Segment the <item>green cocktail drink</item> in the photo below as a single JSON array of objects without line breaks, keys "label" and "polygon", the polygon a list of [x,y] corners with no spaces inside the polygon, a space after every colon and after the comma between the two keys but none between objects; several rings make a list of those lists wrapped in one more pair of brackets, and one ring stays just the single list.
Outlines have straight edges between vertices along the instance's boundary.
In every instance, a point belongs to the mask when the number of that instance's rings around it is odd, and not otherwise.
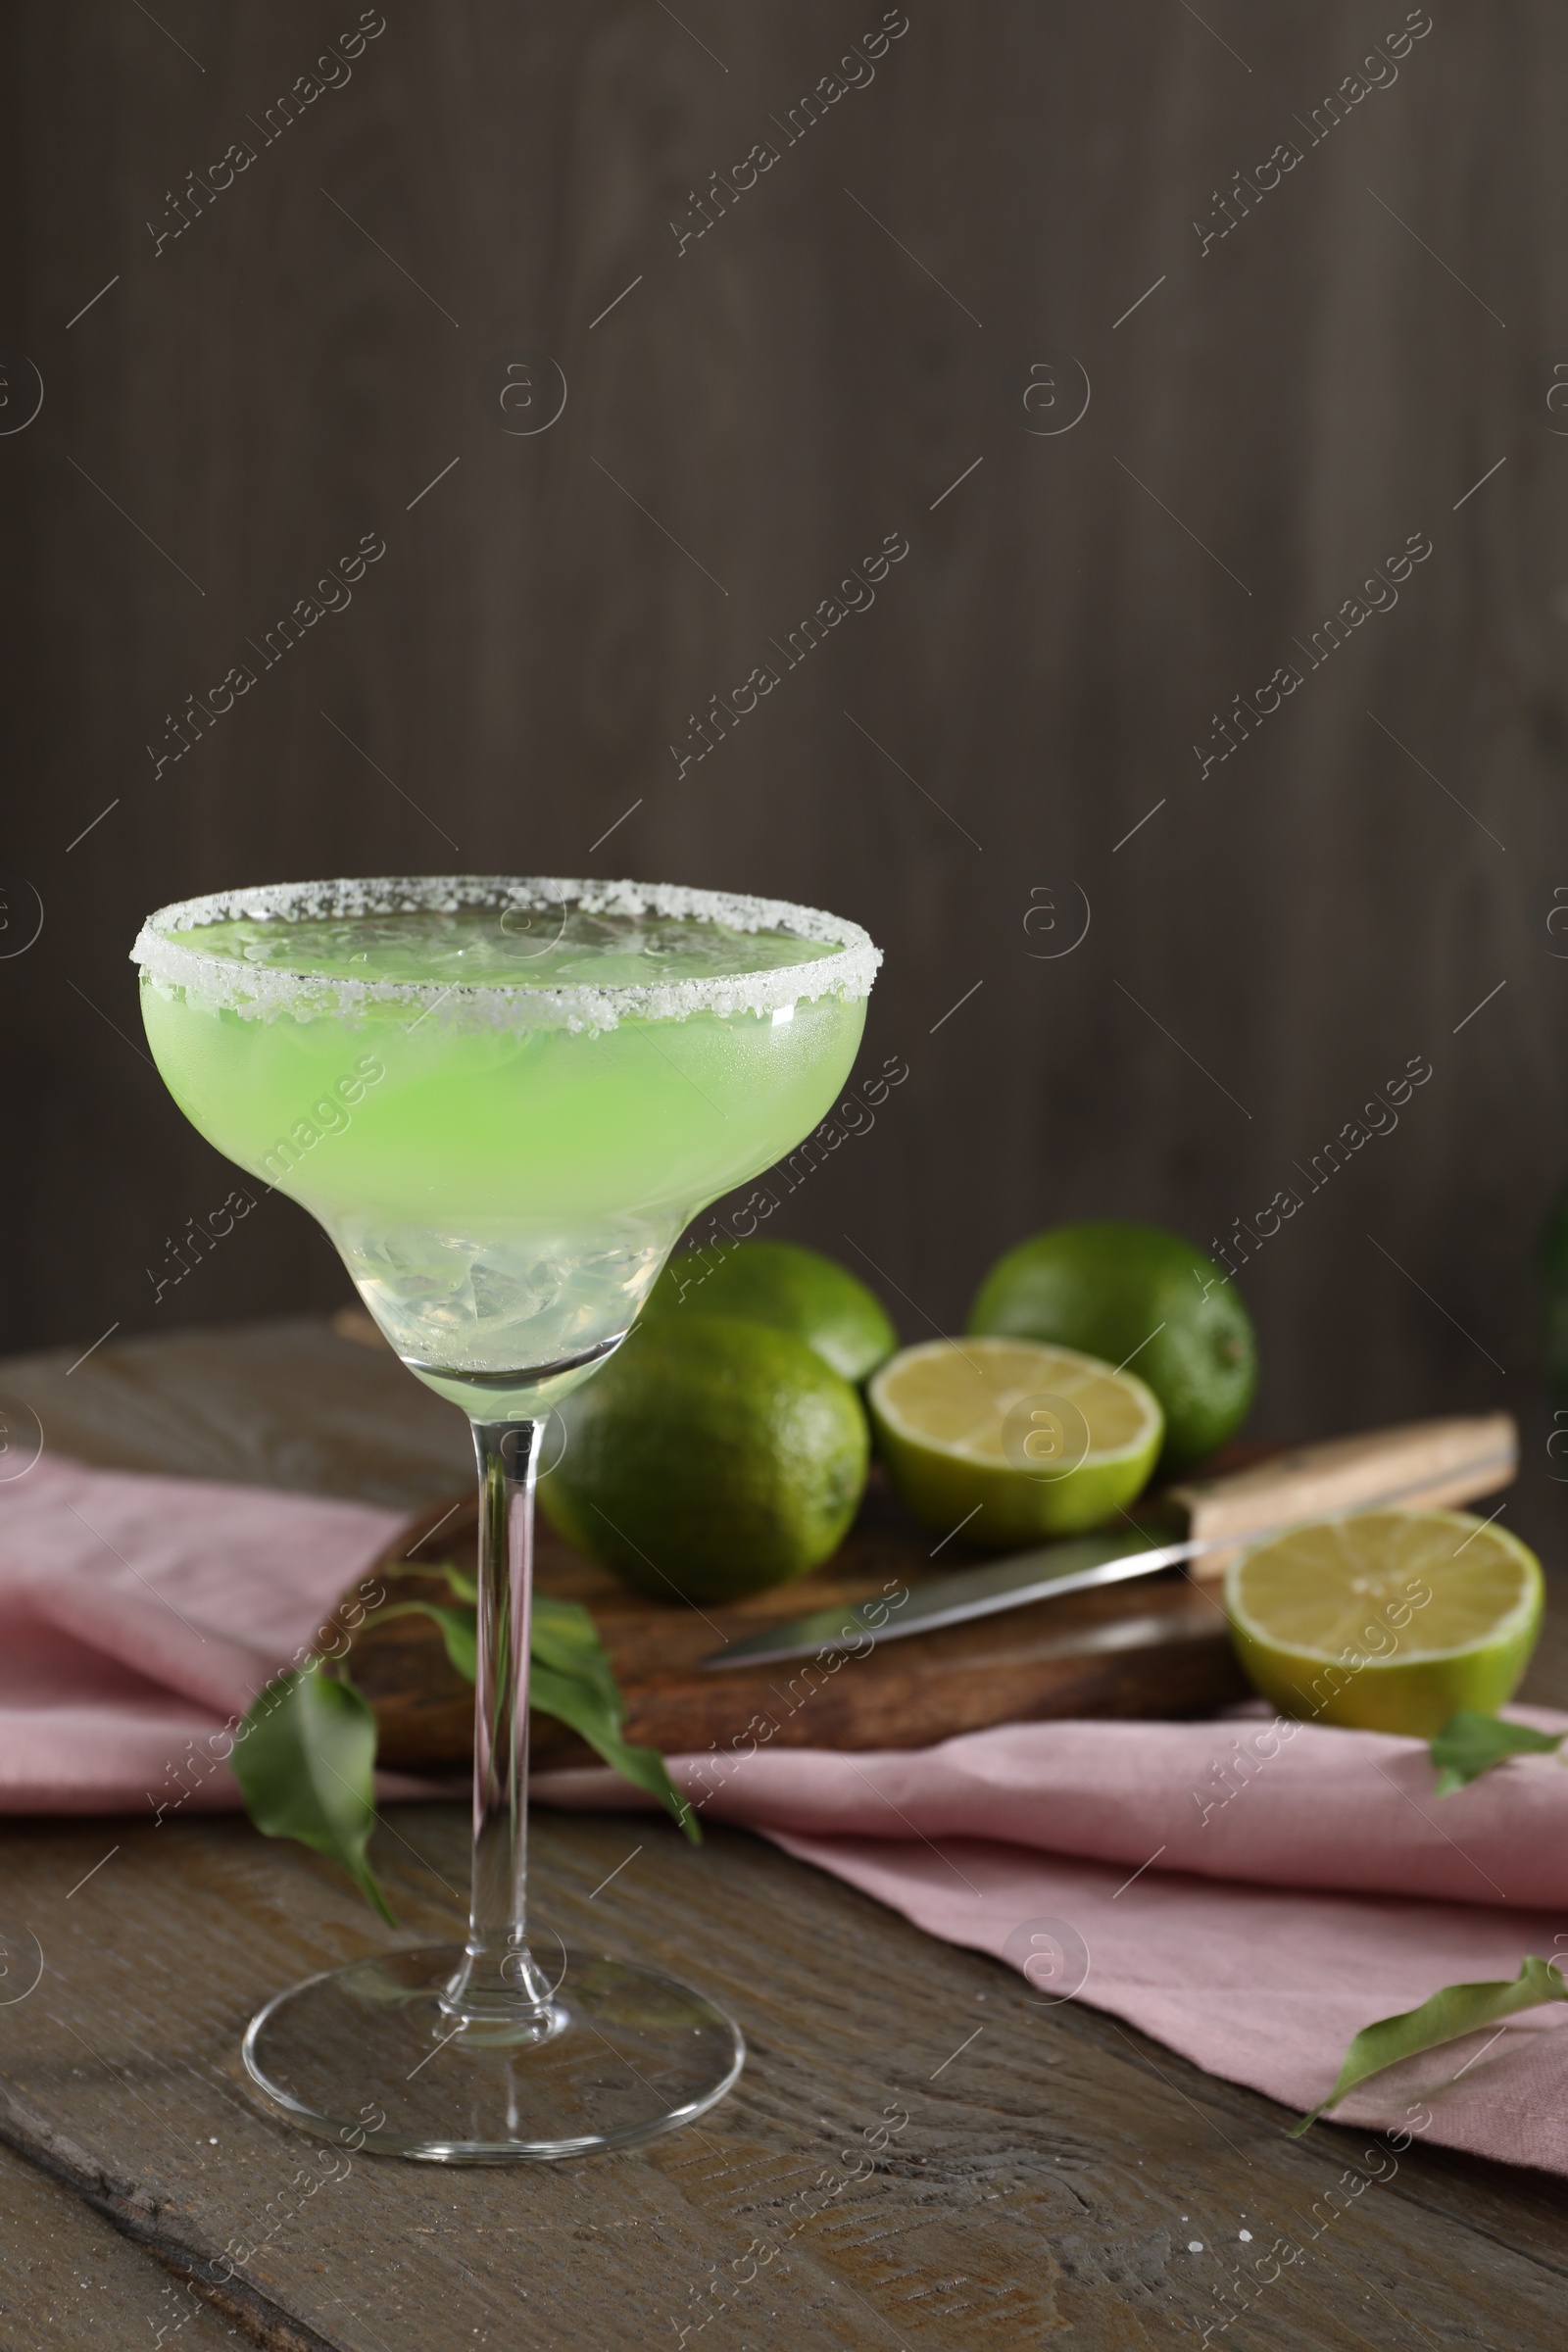
[{"label": "green cocktail drink", "polygon": [[[616,892],[564,882],[514,887],[511,898],[464,905],[460,883],[435,902],[373,912],[287,911],[299,894],[249,894],[183,907],[177,931],[156,920],[144,936],[143,1013],[154,1055],[174,1099],[208,1140],[256,1178],[301,1201],[330,1233],[373,1316],[409,1366],[469,1411],[542,1411],[623,1336],[681,1230],[704,1204],[785,1154],[826,1111],[849,1071],[862,1031],[871,956],[845,926],[763,902],[727,900],[698,913],[690,892]],[[265,898],[270,911],[242,910],[241,901]]]},{"label": "green cocktail drink", "polygon": [[469,1414],[479,1464],[473,1886],[466,1944],[400,1951],[329,1971],[276,1997],[253,2019],[243,2050],[252,2080],[278,2108],[311,2132],[431,2161],[547,2160],[634,2144],[702,2113],[733,2083],[744,2056],[738,2028],[700,1992],[630,1964],[564,1954],[555,1978],[529,1946],[525,1917],[527,1705],[533,1488],[544,1417],[621,1342],[685,1224],[707,1203],[788,1153],[831,1107],[858,1048],[879,953],[854,923],[778,902],[638,884],[464,877],[288,885],[188,902],[152,916],[136,942],[146,1035],[171,1092],[198,1131],[261,1184],[299,1200],[332,1236],[367,1305],[411,1371]]}]

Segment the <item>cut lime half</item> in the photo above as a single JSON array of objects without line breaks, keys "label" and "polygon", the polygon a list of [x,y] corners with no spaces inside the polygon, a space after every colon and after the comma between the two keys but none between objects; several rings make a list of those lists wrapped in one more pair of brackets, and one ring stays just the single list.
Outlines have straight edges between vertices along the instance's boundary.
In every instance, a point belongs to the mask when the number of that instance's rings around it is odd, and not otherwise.
[{"label": "cut lime half", "polygon": [[1152,1391],[1135,1376],[1074,1350],[1013,1339],[979,1337],[932,1342],[902,1350],[873,1377],[866,1396],[890,1475],[909,1508],[929,1527],[990,1547],[1025,1544],[1097,1526],[1134,1498],[1148,1480],[1163,1437],[1162,1411]]},{"label": "cut lime half", "polygon": [[1240,1662],[1258,1690],[1287,1715],[1430,1739],[1461,1708],[1493,1713],[1513,1695],[1538,1639],[1544,1603],[1544,1578],[1538,1558],[1514,1536],[1470,1514],[1444,1510],[1381,1510],[1303,1526],[1242,1553],[1225,1577],[1227,1614]]}]

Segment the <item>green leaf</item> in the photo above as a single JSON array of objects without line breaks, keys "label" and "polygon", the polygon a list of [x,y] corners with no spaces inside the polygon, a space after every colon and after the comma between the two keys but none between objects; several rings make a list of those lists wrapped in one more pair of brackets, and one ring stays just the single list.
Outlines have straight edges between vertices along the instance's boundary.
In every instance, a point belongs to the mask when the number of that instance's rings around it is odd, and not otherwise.
[{"label": "green leaf", "polygon": [[304,1671],[289,1671],[264,1689],[241,1724],[230,1762],[253,1823],[266,1837],[290,1836],[342,1864],[388,1926],[399,1924],[366,1857],[374,1819],[373,1777],[378,1726],[371,1707],[344,1674],[329,1678],[317,1660]]},{"label": "green leaf", "polygon": [[600,1756],[625,1779],[651,1792],[662,1803],[693,1843],[703,1842],[695,1812],[670,1780],[662,1755],[656,1748],[626,1743],[620,1736],[619,1711],[610,1712],[589,1683],[533,1662],[530,1674],[530,1704],[541,1712],[553,1715],[577,1732]]},{"label": "green leaf", "polygon": [[628,1743],[621,1737],[623,1713],[618,1687],[590,1613],[583,1605],[535,1593],[531,1634],[530,1705],[569,1725],[614,1770],[661,1800],[693,1844],[703,1841],[694,1809],[675,1788],[659,1750]]},{"label": "green leaf", "polygon": [[[378,1729],[373,1711],[343,1671],[329,1676],[318,1660],[302,1672],[289,1671],[267,1687],[242,1722],[231,1761],[252,1823],[266,1836],[290,1836],[342,1864],[387,1925],[398,1924],[366,1856],[374,1819],[373,1781]],[[695,1813],[671,1783],[662,1755],[654,1748],[628,1744],[621,1736],[623,1712],[618,1686],[591,1616],[582,1605],[536,1593],[533,1602],[530,1666],[530,1705],[568,1724],[620,1775],[660,1798],[693,1842],[702,1842]],[[450,1663],[471,1685],[477,1676],[476,1608],[421,1600],[390,1604],[375,1613],[378,1623],[399,1615],[421,1614],[438,1625]],[[441,1570],[458,1595],[474,1593],[473,1580],[455,1567]]]},{"label": "green leaf", "polygon": [[475,1608],[422,1601],[409,1601],[384,1607],[376,1613],[376,1623],[384,1623],[395,1617],[416,1614],[427,1617],[436,1623],[441,1633],[449,1661],[455,1670],[471,1685],[476,1680],[477,1646]]},{"label": "green leaf", "polygon": [[1442,2044],[1527,2008],[1568,1998],[1568,1986],[1552,1963],[1527,1955],[1516,1980],[1453,1984],[1441,1989],[1415,2009],[1375,2022],[1352,2037],[1331,2095],[1303,2119],[1289,2135],[1299,2137],[1313,2122],[1367,2078],[1394,2063]]},{"label": "green leaf", "polygon": [[533,1599],[530,1647],[533,1663],[588,1683],[618,1724],[623,1712],[617,1682],[590,1612],[584,1605],[535,1592]]},{"label": "green leaf", "polygon": [[472,1605],[477,1603],[477,1586],[472,1575],[449,1562],[436,1564],[417,1562],[398,1562],[379,1572],[395,1575],[444,1577],[457,1599]]},{"label": "green leaf", "polygon": [[1455,1792],[1509,1756],[1520,1753],[1555,1753],[1568,1735],[1549,1735],[1480,1711],[1462,1710],[1451,1717],[1430,1743],[1430,1755],[1438,1772],[1437,1794],[1441,1796]]},{"label": "green leaf", "polygon": [[[701,1830],[692,1808],[674,1788],[659,1750],[628,1743],[622,1739],[623,1708],[618,1686],[590,1612],[582,1605],[536,1592],[533,1596],[530,1646],[530,1707],[566,1723],[626,1780],[656,1795],[693,1842],[701,1842]],[[423,1614],[438,1623],[452,1666],[471,1684],[476,1676],[476,1611],[438,1603],[413,1601],[394,1604],[377,1612],[378,1623],[400,1614]],[[463,1572],[449,1569],[445,1572],[456,1588]]]}]

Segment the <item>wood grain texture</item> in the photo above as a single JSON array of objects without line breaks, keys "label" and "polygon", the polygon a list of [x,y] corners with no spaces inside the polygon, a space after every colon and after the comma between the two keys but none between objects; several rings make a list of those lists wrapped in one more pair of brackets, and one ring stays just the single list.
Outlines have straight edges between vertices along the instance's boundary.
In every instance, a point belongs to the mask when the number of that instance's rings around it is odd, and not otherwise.
[{"label": "wood grain texture", "polygon": [[6,2148],[0,2148],[0,2333],[8,2352],[121,2352],[158,2342],[160,2328],[185,2352],[206,2352],[253,2339],[183,2281],[149,2262],[74,2187]]},{"label": "wood grain texture", "polygon": [[[688,1974],[740,2017],[752,2054],[738,2089],[697,2129],[643,2153],[533,2173],[438,2171],[366,2159],[312,2193],[315,2149],[254,2104],[239,2071],[238,2036],[259,2000],[299,1976],[380,1947],[384,1936],[330,1864],[229,1820],[6,1823],[0,1834],[7,1918],[37,1936],[48,1973],[34,1995],[0,2012],[0,2136],[179,2275],[238,2258],[226,2317],[280,2352],[406,2352],[466,2343],[635,2352],[702,2327],[713,2346],[971,2352],[1077,2340],[1114,2352],[1200,2340],[1250,2245],[1307,2232],[1314,2200],[1363,2159],[1364,2137],[1326,2125],[1293,2143],[1282,2111],[1074,2002],[1042,2009],[1015,1976],[986,1958],[928,1939],[899,1918],[746,1835],[715,1828],[696,1850],[660,1819],[538,1816],[530,1875],[543,1920],[562,1936]],[[1458,2352],[1552,2352],[1560,2338],[1568,2184],[1416,2145],[1376,2198],[1364,2192],[1224,2339],[1276,2352],[1435,2340]],[[315,1364],[335,1367],[321,1409],[354,1434],[365,1492],[397,1488],[424,1400],[401,1414],[372,1354],[318,1333],[296,1355],[268,1329],[210,1341],[195,1438],[208,1475],[225,1474],[294,1483]],[[182,1464],[192,1407],[192,1338],[131,1345],[71,1376],[75,1435],[149,1469]],[[466,1808],[403,1807],[377,1833],[374,1857],[411,1940],[451,1936],[464,1911]],[[39,1390],[50,1366],[0,1364],[0,1396]],[[0,2165],[0,2213],[13,2235],[26,2223],[28,2183],[10,2193]],[[1562,1703],[1568,1673],[1560,1648],[1543,1666],[1539,1695]],[[860,2158],[879,2127],[890,2134],[865,2173]],[[121,1851],[74,1895],[111,1842]]]},{"label": "wood grain texture", "polygon": [[[8,2042],[0,2077],[5,2137],[50,2160],[168,2258],[195,2267],[249,2248],[239,2279],[285,2324],[356,2352],[475,2340],[642,2348],[711,2314],[717,2340],[777,2352],[790,2345],[1032,2346],[1075,2326],[1095,2344],[1145,2346],[1200,2331],[1243,2248],[1238,2231],[1300,2232],[1314,2197],[1357,2160],[1361,2143],[1337,2130],[1292,2145],[1269,2102],[1205,2078],[1105,2019],[1074,2007],[1042,2011],[1000,1966],[948,1946],[739,1834],[716,1832],[694,1853],[659,1823],[539,1819],[533,1848],[541,1911],[555,1931],[691,1975],[741,2019],[753,2054],[739,2089],[700,2129],[644,2155],[529,2176],[478,2171],[456,2178],[366,2159],[311,2195],[314,2150],[257,2109],[239,2080],[236,2042],[249,2010],[290,1977],[376,1947],[380,1936],[329,1868],[219,1821],[180,1825],[172,1836],[131,1825],[91,1918],[65,1913],[61,1894],[91,1858],[94,1825],[7,1831],[8,1877],[55,1970],[52,2006]],[[1289,2348],[1390,2339],[1389,2308],[1443,2324],[1449,2344],[1548,2350],[1558,2326],[1563,2187],[1411,2153],[1381,2199],[1365,2198],[1265,2300],[1252,2339]],[[404,1809],[376,1854],[407,1931],[423,1936],[454,1932],[466,1825],[457,1807]],[[855,2179],[866,2132],[908,2116],[871,2172]]]},{"label": "wood grain texture", "polygon": [[359,1498],[413,1512],[473,1480],[473,1454],[464,1417],[407,1373],[387,1349],[371,1352],[344,1341],[320,1318],[296,1318],[227,1330],[201,1330],[109,1342],[80,1363],[70,1349],[0,1360],[0,1418],[8,1464],[16,1464],[38,1446],[105,1467],[158,1471]]},{"label": "wood grain texture", "polygon": [[[4,1318],[11,1348],[331,1303],[344,1281],[319,1234],[271,1199],[156,1307],[147,1271],[232,1185],[143,1060],[125,949],[149,906],[233,881],[356,868],[611,868],[785,892],[861,917],[888,950],[866,1053],[906,1054],[910,1080],[774,1221],[872,1271],[910,1337],[953,1324],[999,1248],[1068,1213],[1152,1215],[1207,1242],[1294,1186],[1303,1206],[1242,1269],[1263,1335],[1262,1430],[1305,1434],[1512,1397],[1536,1359],[1528,1244],[1568,1157],[1562,964],[1545,924],[1563,865],[1565,440],[1547,428],[1542,358],[1560,344],[1568,164],[1552,108],[1568,68],[1568,24],[1549,0],[1440,12],[1386,86],[1314,134],[1312,113],[1405,12],[1332,0],[1059,11],[923,0],[865,86],[792,139],[789,111],[882,12],[834,0],[669,11],[629,0],[518,12],[482,0],[393,9],[348,81],[269,139],[265,111],[309,66],[335,20],[240,0],[172,0],[152,16],[115,0],[13,0],[0,24],[10,277],[0,331],[43,371],[43,411],[0,448],[8,541],[7,737],[19,785],[6,857],[44,901],[42,937],[0,970],[0,1090],[24,1140],[5,1156]],[[910,555],[710,756],[681,771],[668,749],[894,529]],[[368,529],[387,557],[177,762],[157,770],[146,749]],[[1312,634],[1413,531],[1434,543],[1389,608],[1312,667]],[[570,386],[550,431],[510,438],[498,398],[508,355],[546,349]],[[1065,349],[1089,372],[1091,407],[1069,433],[1030,432],[1020,390],[1037,356]],[[1392,1127],[1318,1179],[1313,1157],[1414,1054],[1435,1066]],[[1192,747],[1287,662],[1304,684],[1206,774]],[[780,159],[707,233],[679,246],[698,190],[767,138]],[[169,196],[240,138],[257,161],[161,248]],[[1302,160],[1218,242],[1215,193],[1291,138]]]}]

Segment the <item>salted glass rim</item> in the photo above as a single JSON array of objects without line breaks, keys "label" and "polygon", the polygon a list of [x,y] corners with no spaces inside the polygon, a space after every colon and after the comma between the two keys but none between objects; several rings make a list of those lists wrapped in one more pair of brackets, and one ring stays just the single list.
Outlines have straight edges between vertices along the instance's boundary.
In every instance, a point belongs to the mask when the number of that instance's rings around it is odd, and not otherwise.
[{"label": "salted glass rim", "polygon": [[[159,990],[180,990],[194,1004],[250,1018],[353,1016],[375,1004],[416,1006],[444,1026],[612,1028],[622,1016],[681,1020],[694,1012],[767,1014],[831,993],[849,1002],[867,998],[883,956],[860,925],[822,910],[757,896],[629,880],[600,881],[533,876],[462,875],[340,879],[249,886],[173,903],[146,917],[129,956]],[[253,964],[204,953],[183,935],[240,918],[300,920],[497,906],[539,907],[569,904],[591,913],[645,913],[714,920],[740,932],[784,931],[839,951],[812,960],[760,971],[647,983],[536,985],[523,981],[367,981]]]}]

